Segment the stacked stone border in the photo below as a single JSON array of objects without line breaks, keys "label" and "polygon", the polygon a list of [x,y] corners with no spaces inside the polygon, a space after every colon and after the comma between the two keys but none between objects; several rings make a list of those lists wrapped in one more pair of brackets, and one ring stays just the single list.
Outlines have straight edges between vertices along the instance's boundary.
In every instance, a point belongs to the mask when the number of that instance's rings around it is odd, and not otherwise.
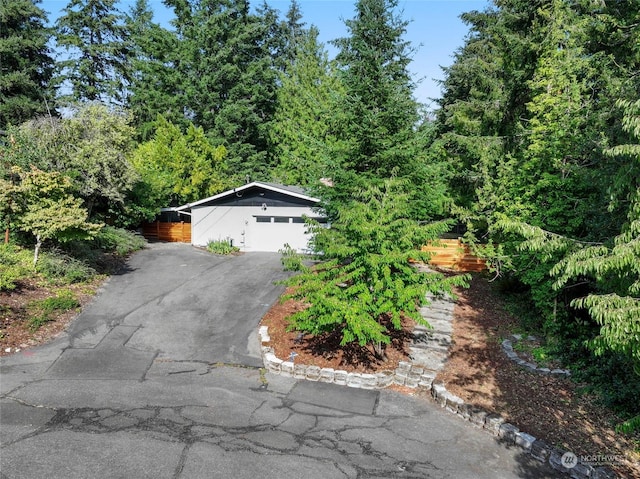
[{"label": "stacked stone border", "polygon": [[384,371],[373,374],[355,373],[310,365],[299,364],[292,361],[285,361],[275,356],[274,349],[269,346],[270,340],[267,326],[260,326],[258,331],[261,342],[262,358],[267,371],[286,377],[331,383],[365,389],[382,389],[394,384],[414,388],[423,388],[430,393],[435,402],[448,411],[469,422],[473,425],[490,433],[509,445],[514,445],[541,463],[547,463],[555,470],[568,475],[574,479],[616,479],[617,475],[608,467],[594,467],[580,461],[574,456],[575,462],[568,462],[569,468],[565,467],[566,451],[556,448],[508,423],[500,415],[488,412],[478,407],[467,404],[462,399],[448,391],[444,385],[435,381],[436,372],[424,369],[409,362],[401,362],[395,371]]},{"label": "stacked stone border", "polygon": [[[521,366],[539,374],[563,376],[567,377],[570,376],[570,371],[566,369],[551,369],[543,367],[538,367],[538,365],[534,363],[525,361],[524,359],[520,358],[513,348],[513,345],[522,339],[522,335],[518,334],[513,334],[507,339],[503,340],[502,345],[502,349],[509,359]],[[536,340],[536,337],[532,336],[528,336],[528,340]]]}]

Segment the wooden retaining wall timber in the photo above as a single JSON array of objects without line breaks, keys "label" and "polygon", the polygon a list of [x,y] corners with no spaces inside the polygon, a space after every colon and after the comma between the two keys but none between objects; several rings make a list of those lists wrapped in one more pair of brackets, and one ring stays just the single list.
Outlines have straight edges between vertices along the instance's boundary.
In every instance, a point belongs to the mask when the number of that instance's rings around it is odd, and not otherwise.
[{"label": "wooden retaining wall timber", "polygon": [[435,246],[430,244],[422,247],[422,250],[433,253],[429,262],[433,266],[446,268],[464,272],[478,272],[487,269],[486,262],[482,259],[472,254],[469,247],[457,239],[440,239]]},{"label": "wooden retaining wall timber", "polygon": [[191,243],[191,224],[183,222],[175,222],[171,223],[165,222],[159,222],[157,221],[152,223],[145,223],[143,226],[143,236],[150,240],[155,240],[171,242],[176,242]]}]

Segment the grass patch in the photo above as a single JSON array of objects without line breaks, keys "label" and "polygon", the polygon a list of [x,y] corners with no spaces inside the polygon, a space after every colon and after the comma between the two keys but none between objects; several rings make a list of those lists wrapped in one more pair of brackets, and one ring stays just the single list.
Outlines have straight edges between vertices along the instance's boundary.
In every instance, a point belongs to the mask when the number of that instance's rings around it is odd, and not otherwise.
[{"label": "grass patch", "polygon": [[29,314],[28,324],[31,331],[36,331],[47,322],[54,321],[57,314],[76,308],[80,305],[78,301],[70,290],[60,290],[55,296],[31,302],[27,307]]}]

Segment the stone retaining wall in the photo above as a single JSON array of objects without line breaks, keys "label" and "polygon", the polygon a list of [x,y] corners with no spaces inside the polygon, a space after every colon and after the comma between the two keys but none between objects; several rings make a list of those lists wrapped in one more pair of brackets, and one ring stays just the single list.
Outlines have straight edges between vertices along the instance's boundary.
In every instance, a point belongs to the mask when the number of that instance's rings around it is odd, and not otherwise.
[{"label": "stone retaining wall", "polygon": [[[502,340],[502,348],[508,358],[517,364],[539,374],[546,374],[569,377],[570,375],[570,371],[566,369],[551,369],[544,367],[540,367],[536,364],[532,362],[528,362],[518,356],[518,355],[514,350],[512,346],[522,339],[522,336],[518,334],[512,334],[509,339]],[[528,339],[535,340],[536,338],[530,335]]]}]

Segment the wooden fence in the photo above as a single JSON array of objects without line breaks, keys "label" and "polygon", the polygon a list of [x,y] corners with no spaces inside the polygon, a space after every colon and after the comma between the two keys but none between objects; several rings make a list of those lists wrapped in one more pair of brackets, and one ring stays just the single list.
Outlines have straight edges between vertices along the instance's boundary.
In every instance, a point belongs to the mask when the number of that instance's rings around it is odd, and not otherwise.
[{"label": "wooden fence", "polygon": [[421,250],[433,253],[429,262],[431,265],[466,272],[476,272],[485,270],[487,267],[485,261],[472,254],[468,246],[463,244],[459,239],[440,239],[437,245],[426,245]]},{"label": "wooden fence", "polygon": [[191,223],[179,222],[161,222],[157,221],[152,223],[145,223],[143,226],[143,233],[144,237],[150,240],[155,240],[171,242],[178,242],[191,243]]}]

